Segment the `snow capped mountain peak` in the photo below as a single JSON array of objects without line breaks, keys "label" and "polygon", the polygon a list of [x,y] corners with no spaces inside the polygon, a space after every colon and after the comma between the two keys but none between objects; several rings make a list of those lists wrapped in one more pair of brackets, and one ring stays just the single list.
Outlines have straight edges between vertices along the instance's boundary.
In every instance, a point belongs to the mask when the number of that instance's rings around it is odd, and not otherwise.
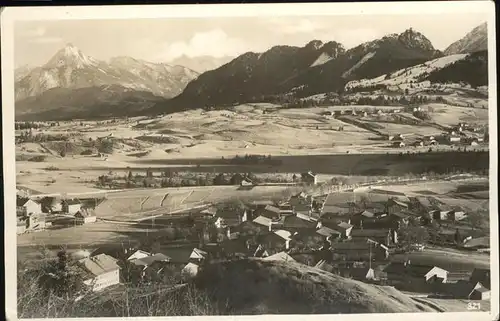
[{"label": "snow capped mountain peak", "polygon": [[470,53],[479,51],[486,50],[488,46],[487,26],[486,22],[476,27],[461,39],[451,44],[449,47],[445,49],[444,53],[447,55],[462,53]]},{"label": "snow capped mountain peak", "polygon": [[78,69],[82,69],[87,66],[96,66],[98,63],[98,61],[91,57],[85,54],[78,48],[72,44],[68,43],[51,58],[45,66],[46,68],[50,68],[71,67]]}]

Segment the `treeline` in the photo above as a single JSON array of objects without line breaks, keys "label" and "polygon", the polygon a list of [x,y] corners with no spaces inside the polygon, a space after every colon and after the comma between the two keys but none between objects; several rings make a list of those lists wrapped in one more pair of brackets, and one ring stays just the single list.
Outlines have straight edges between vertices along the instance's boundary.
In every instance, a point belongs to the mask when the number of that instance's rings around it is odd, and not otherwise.
[{"label": "treeline", "polygon": [[70,135],[60,134],[33,133],[32,128],[28,130],[22,131],[19,135],[16,140],[19,143],[31,142],[35,143],[55,141],[67,141],[70,139]]},{"label": "treeline", "polygon": [[[227,162],[231,164],[244,165],[256,165],[260,164],[271,165],[281,165],[282,161],[281,160],[273,159],[271,155],[257,155],[247,154],[243,156],[236,155],[233,159],[228,159]],[[223,160],[227,160],[223,157],[222,158]]]},{"label": "treeline", "polygon": [[463,82],[469,84],[474,88],[481,86],[488,86],[488,56],[487,51],[483,51],[470,54],[467,58],[457,61],[439,70],[432,72],[428,75],[427,79],[433,83],[458,83]]},{"label": "treeline", "polygon": [[15,130],[17,130],[38,129],[48,127],[53,127],[58,126],[61,124],[58,122],[49,122],[51,123],[41,122],[26,121],[24,122],[15,122]]},{"label": "treeline", "polygon": [[266,175],[258,176],[252,173],[206,173],[176,172],[168,169],[155,176],[151,170],[147,170],[145,174],[135,173],[134,175],[130,170],[126,176],[115,175],[111,171],[106,175],[99,176],[96,185],[100,188],[108,188],[112,189],[123,188],[157,188],[201,186],[239,186],[243,180],[249,180],[252,184],[271,183],[291,183],[299,181],[299,177],[294,174],[292,176],[276,174],[277,175]]}]

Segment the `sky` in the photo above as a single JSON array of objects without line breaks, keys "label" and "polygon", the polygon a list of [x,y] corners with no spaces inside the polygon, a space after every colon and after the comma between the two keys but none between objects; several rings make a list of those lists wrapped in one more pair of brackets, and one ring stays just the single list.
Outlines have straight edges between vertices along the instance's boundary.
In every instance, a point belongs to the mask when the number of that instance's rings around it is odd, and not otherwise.
[{"label": "sky", "polygon": [[223,57],[228,56],[234,57],[249,51],[262,52],[276,45],[286,45],[303,46],[312,40],[333,41],[340,42],[347,48],[393,33],[400,33],[411,27],[425,35],[433,44],[436,49],[442,50],[455,41],[461,38],[475,27],[487,20],[485,14],[471,13],[467,14],[453,13],[455,14],[397,15],[353,15],[331,16],[256,17],[178,18],[94,20],[17,21],[14,26],[14,61],[15,67],[26,65],[33,66],[43,65],[60,49],[67,43],[73,44],[85,53],[97,59],[104,60],[117,56],[126,56],[156,62],[169,62],[183,55],[193,58],[203,56]]}]

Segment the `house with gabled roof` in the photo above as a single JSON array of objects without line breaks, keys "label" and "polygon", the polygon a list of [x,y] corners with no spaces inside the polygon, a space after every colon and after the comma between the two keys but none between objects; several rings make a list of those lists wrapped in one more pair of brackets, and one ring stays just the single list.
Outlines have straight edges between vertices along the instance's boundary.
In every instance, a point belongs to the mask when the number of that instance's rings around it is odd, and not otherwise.
[{"label": "house with gabled roof", "polygon": [[441,283],[445,283],[449,272],[439,267],[431,265],[413,264],[408,261],[404,262],[392,262],[384,268],[383,272],[386,273],[388,281],[392,284],[403,283],[415,284],[416,286],[421,285],[424,283],[430,283],[434,282]]},{"label": "house with gabled roof", "polygon": [[355,241],[359,239],[363,239],[368,238],[372,239],[382,244],[387,245],[398,244],[397,236],[397,232],[395,230],[385,229],[353,229],[351,232],[351,239]]},{"label": "house with gabled roof", "polygon": [[145,251],[138,249],[140,250],[137,250],[133,253],[127,258],[128,261],[132,261],[136,259],[139,259],[147,257],[153,255],[149,252]]},{"label": "house with gabled roof", "polygon": [[398,212],[407,211],[409,210],[409,204],[406,203],[398,200],[399,199],[393,198],[392,198],[388,200],[387,205],[387,213],[391,215],[394,213]]},{"label": "house with gabled roof", "polygon": [[309,219],[304,219],[295,215],[293,216],[288,216],[284,218],[283,227],[285,229],[293,232],[297,232],[310,229],[314,229],[316,224],[313,220]]},{"label": "house with gabled roof", "polygon": [[200,262],[206,259],[208,255],[209,254],[205,251],[198,248],[194,248],[191,253],[189,257],[190,260],[194,260],[195,261]]},{"label": "house with gabled roof", "polygon": [[105,254],[98,254],[100,255],[85,258],[78,261],[76,267],[80,270],[80,275],[84,281],[83,283],[91,288],[95,292],[100,291],[106,288],[120,283],[120,268],[115,258]]},{"label": "house with gabled roof", "polygon": [[197,264],[190,262],[181,270],[181,274],[183,278],[190,279],[197,276],[200,270],[200,266]]},{"label": "house with gabled roof", "polygon": [[290,239],[286,239],[279,235],[273,232],[270,232],[265,234],[259,235],[257,238],[258,244],[267,251],[270,255],[277,252],[287,249],[290,245]]},{"label": "house with gabled roof", "polygon": [[353,225],[352,225],[347,222],[339,222],[341,223],[337,224],[337,230],[338,230],[342,233],[342,237],[347,238],[349,238],[351,234],[352,228],[353,230]]},{"label": "house with gabled roof", "polygon": [[33,214],[41,214],[42,212],[41,208],[41,204],[36,201],[29,198],[27,198],[17,197],[16,202],[16,212],[17,216],[29,216]]},{"label": "house with gabled roof", "polygon": [[334,243],[331,244],[331,248],[333,255],[334,260],[348,261],[353,262],[365,262],[370,260],[386,260],[389,256],[389,249],[385,245],[365,239],[364,240],[360,240],[354,241],[350,241]]},{"label": "house with gabled roof", "polygon": [[303,230],[292,235],[293,244],[293,248],[297,250],[317,250],[324,246],[330,247],[327,240],[325,236],[318,234],[313,228],[308,230]]},{"label": "house with gabled roof", "polygon": [[341,237],[342,233],[341,232],[330,228],[325,226],[322,226],[322,227],[316,230],[316,233],[328,239],[333,238],[337,238]]},{"label": "house with gabled roof", "polygon": [[84,224],[93,223],[97,221],[97,217],[94,211],[95,210],[82,208],[74,215],[78,224]]},{"label": "house with gabled roof", "polygon": [[136,266],[141,267],[144,269],[156,262],[170,262],[171,258],[161,253],[157,253],[152,255],[134,259],[129,262],[133,263]]},{"label": "house with gabled roof", "polygon": [[438,283],[434,284],[431,291],[447,298],[467,300],[489,300],[490,298],[491,291],[479,282],[474,282],[459,280],[458,282],[450,283]]},{"label": "house with gabled roof", "polygon": [[62,211],[66,213],[74,215],[75,214],[81,209],[82,205],[82,203],[77,199],[66,199],[62,201]]},{"label": "house with gabled roof", "polygon": [[253,222],[262,226],[267,226],[270,230],[271,228],[272,219],[269,218],[264,216],[257,216],[253,221]]}]

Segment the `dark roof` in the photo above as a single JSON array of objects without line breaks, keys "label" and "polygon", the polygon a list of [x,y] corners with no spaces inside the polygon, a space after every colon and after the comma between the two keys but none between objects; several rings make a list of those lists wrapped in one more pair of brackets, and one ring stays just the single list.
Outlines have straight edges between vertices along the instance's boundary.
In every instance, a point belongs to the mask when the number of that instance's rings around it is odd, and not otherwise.
[{"label": "dark roof", "polygon": [[474,269],[471,275],[470,280],[474,282],[479,282],[483,285],[488,288],[490,288],[491,284],[491,274],[490,269],[481,269],[477,268],[475,269]]},{"label": "dark roof", "polygon": [[389,202],[403,207],[408,208],[409,205],[406,203],[400,201],[396,199],[390,199]]},{"label": "dark roof", "polygon": [[368,217],[370,218],[375,216],[375,214],[370,211],[366,210],[365,210],[360,214],[363,216]]},{"label": "dark roof", "polygon": [[424,277],[428,272],[432,270],[436,266],[428,265],[423,265],[409,264],[405,265],[404,263],[398,262],[393,262],[386,266],[383,271],[387,273],[401,274],[416,277]]},{"label": "dark roof", "polygon": [[134,260],[133,263],[136,265],[148,266],[154,263],[155,262],[167,262],[171,260],[171,258],[163,254],[159,253],[149,256],[142,258]]},{"label": "dark roof", "polygon": [[289,216],[284,219],[284,223],[283,224],[284,228],[314,228],[316,224],[316,223],[311,221],[307,221],[296,216]]},{"label": "dark roof", "polygon": [[[25,205],[25,204],[32,199],[28,198],[17,198],[16,201],[16,206],[20,207]],[[33,200],[33,202],[37,203],[39,202],[37,202]]]},{"label": "dark roof", "polygon": [[240,239],[235,239],[237,240],[226,240],[220,243],[220,246],[223,252],[227,254],[237,254],[248,255],[249,251],[244,241]]},{"label": "dark roof", "polygon": [[342,222],[337,225],[337,226],[343,230],[346,230],[353,227],[354,226],[346,222]]},{"label": "dark roof", "polygon": [[333,251],[339,250],[342,251],[348,250],[346,251],[359,251],[364,250],[369,251],[370,247],[370,243],[366,242],[358,241],[351,241],[347,242],[333,243],[331,247]]},{"label": "dark roof", "polygon": [[334,230],[325,226],[322,227],[315,232],[321,235],[327,237],[336,234],[341,234],[341,232]]},{"label": "dark roof", "polygon": [[162,250],[162,251],[166,256],[170,257],[170,262],[173,263],[188,263],[190,259],[190,256],[194,248],[195,247],[176,247],[174,248],[170,248]]},{"label": "dark roof", "polygon": [[388,235],[390,230],[386,229],[353,229],[351,232],[351,236],[354,237],[384,237]]},{"label": "dark roof", "polygon": [[410,215],[406,213],[402,212],[397,212],[390,214],[397,217],[398,217],[402,219],[405,219],[410,217]]},{"label": "dark roof", "polygon": [[65,199],[63,202],[68,205],[76,205],[80,204],[81,206],[81,204],[80,200],[76,199]]},{"label": "dark roof", "polygon": [[447,278],[447,280],[451,282],[455,282],[461,280],[468,280],[470,277],[471,273],[467,271],[460,271],[458,272],[449,272]]},{"label": "dark roof", "polygon": [[435,289],[438,293],[450,295],[454,297],[463,298],[468,298],[470,294],[474,291],[474,287],[478,284],[473,282],[463,281],[459,281],[455,283],[439,283],[435,285]]},{"label": "dark roof", "polygon": [[280,212],[280,209],[277,207],[271,205],[267,205],[265,208],[265,210],[276,213],[277,214],[281,213]]},{"label": "dark roof", "polygon": [[25,205],[28,202],[29,198],[17,198],[16,201],[16,206],[20,207]]}]

